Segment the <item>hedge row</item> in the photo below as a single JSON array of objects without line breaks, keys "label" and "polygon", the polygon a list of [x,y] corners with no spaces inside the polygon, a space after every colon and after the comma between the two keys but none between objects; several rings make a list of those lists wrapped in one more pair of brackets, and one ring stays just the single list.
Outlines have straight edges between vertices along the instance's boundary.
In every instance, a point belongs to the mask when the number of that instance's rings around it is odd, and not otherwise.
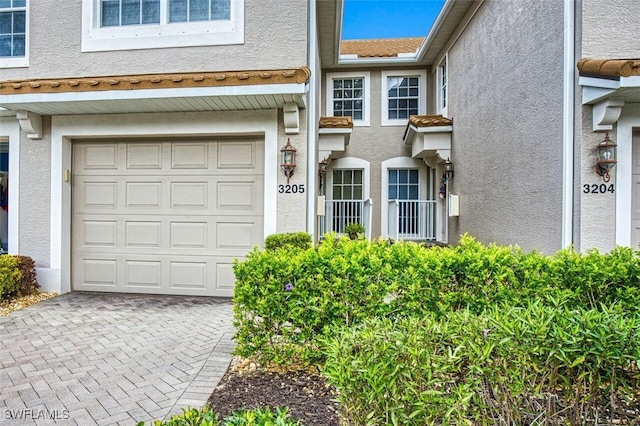
[{"label": "hedge row", "polygon": [[311,362],[322,361],[319,338],[330,335],[333,327],[358,324],[371,317],[431,316],[441,318],[456,310],[467,310],[473,314],[481,314],[493,306],[526,307],[530,300],[536,299],[549,306],[569,305],[576,308],[597,310],[615,303],[631,314],[640,312],[640,255],[632,249],[619,247],[609,253],[601,254],[594,250],[586,253],[578,253],[570,249],[560,251],[553,256],[544,256],[535,252],[525,253],[514,247],[493,245],[485,246],[468,236],[463,236],[459,246],[426,248],[414,243],[397,243],[389,246],[386,242],[327,238],[318,246],[306,249],[295,247],[261,251],[255,248],[244,261],[234,263],[235,277],[234,312],[238,355],[257,356],[266,361],[285,362],[299,358]]},{"label": "hedge row", "polygon": [[17,256],[4,254],[0,256],[0,299],[10,299],[19,296],[23,296],[33,294],[40,287],[37,281],[34,260],[27,256]]},{"label": "hedge row", "polygon": [[637,391],[640,387],[640,323],[637,316],[627,313],[618,305],[602,310],[545,306],[537,300],[526,307],[509,309],[493,308],[480,315],[475,315],[466,310],[455,311],[443,319],[428,314],[420,318],[410,317],[394,321],[387,318],[367,320],[357,327],[345,328],[326,339],[323,345],[327,358],[323,372],[337,388],[344,417],[357,425],[502,424],[600,424],[598,419],[619,423],[629,421],[628,413],[637,413],[640,408]]}]

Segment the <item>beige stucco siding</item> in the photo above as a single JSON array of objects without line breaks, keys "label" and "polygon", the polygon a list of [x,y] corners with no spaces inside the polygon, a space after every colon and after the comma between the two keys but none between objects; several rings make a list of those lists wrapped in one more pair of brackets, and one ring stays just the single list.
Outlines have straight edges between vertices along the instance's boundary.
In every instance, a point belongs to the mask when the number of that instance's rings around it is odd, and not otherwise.
[{"label": "beige stucco siding", "polygon": [[484,242],[516,243],[526,250],[537,249],[544,252],[553,252],[561,247],[563,50],[563,3],[554,1],[518,2],[488,0],[481,6],[476,15],[448,54],[449,74],[449,114],[453,119],[452,160],[455,165],[455,178],[450,188],[451,192],[460,195],[460,216],[450,220],[449,241],[454,243],[462,233],[469,232]]},{"label": "beige stucco siding", "polygon": [[43,120],[43,138],[39,140],[28,139],[25,134],[21,132],[20,149],[20,175],[19,210],[20,214],[19,223],[19,254],[32,257],[35,261],[38,268],[49,268],[50,247],[51,159],[51,120],[47,116]]},{"label": "beige stucco siding", "polygon": [[638,18],[640,14],[640,3],[636,0],[619,0],[613,1],[591,0],[582,0],[582,48],[578,52],[580,58],[640,58],[640,43],[638,43]]},{"label": "beige stucco siding", "polygon": [[72,1],[30,1],[30,49],[29,68],[0,69],[0,80],[55,77],[54,78],[87,76],[161,73],[222,70],[277,69],[299,67],[307,63],[307,2],[301,1],[292,2],[281,0],[266,1],[258,0],[244,0],[244,44],[211,46],[95,52],[81,53],[82,13],[80,0]]}]

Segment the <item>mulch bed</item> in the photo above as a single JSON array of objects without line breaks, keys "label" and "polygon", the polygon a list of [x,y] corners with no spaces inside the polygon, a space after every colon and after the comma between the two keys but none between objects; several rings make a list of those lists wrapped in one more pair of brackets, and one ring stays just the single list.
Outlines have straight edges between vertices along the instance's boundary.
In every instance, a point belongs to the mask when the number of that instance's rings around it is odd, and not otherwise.
[{"label": "mulch bed", "polygon": [[208,402],[215,412],[219,413],[222,419],[234,411],[269,407],[274,413],[276,407],[288,407],[288,414],[291,419],[298,420],[305,426],[339,426],[338,404],[332,400],[337,396],[335,389],[321,376],[302,371],[267,371],[259,369],[252,371],[238,371],[231,368],[223,378],[211,395]]}]

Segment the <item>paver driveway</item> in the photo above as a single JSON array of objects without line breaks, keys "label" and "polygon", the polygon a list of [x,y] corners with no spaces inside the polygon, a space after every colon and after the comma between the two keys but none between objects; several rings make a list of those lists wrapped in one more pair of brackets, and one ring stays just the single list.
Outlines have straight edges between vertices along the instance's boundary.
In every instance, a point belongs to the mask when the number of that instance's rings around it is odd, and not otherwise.
[{"label": "paver driveway", "polygon": [[0,424],[15,425],[29,424],[128,425],[164,418],[186,406],[196,407],[203,405],[229,365],[233,345],[232,306],[229,300],[194,297],[111,294],[73,292],[56,297],[0,318]]}]

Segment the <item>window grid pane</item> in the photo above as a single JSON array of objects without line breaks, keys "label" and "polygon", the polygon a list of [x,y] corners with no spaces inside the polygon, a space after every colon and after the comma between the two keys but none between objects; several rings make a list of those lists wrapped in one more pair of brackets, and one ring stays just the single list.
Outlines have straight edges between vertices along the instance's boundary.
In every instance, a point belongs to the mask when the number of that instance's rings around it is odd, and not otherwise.
[{"label": "window grid pane", "polygon": [[388,101],[388,119],[408,119],[410,115],[416,115],[420,112],[418,108],[419,102],[419,77],[387,77]]},{"label": "window grid pane", "polygon": [[362,200],[363,192],[363,184],[362,175],[363,171],[359,169],[338,169],[333,171],[333,200]]},{"label": "window grid pane", "polygon": [[345,79],[333,79],[333,95],[334,99],[333,104],[333,116],[350,116],[355,120],[362,120],[363,114],[363,103],[364,97],[363,82],[364,78],[349,78]]},{"label": "window grid pane", "polygon": [[419,200],[419,192],[418,169],[388,169],[388,200]]},{"label": "window grid pane", "polygon": [[0,3],[0,57],[24,57],[26,52],[26,2],[23,0],[15,0],[11,1],[5,0]]},{"label": "window grid pane", "polygon": [[216,20],[230,20],[231,0],[169,0],[169,22],[192,22]]}]

